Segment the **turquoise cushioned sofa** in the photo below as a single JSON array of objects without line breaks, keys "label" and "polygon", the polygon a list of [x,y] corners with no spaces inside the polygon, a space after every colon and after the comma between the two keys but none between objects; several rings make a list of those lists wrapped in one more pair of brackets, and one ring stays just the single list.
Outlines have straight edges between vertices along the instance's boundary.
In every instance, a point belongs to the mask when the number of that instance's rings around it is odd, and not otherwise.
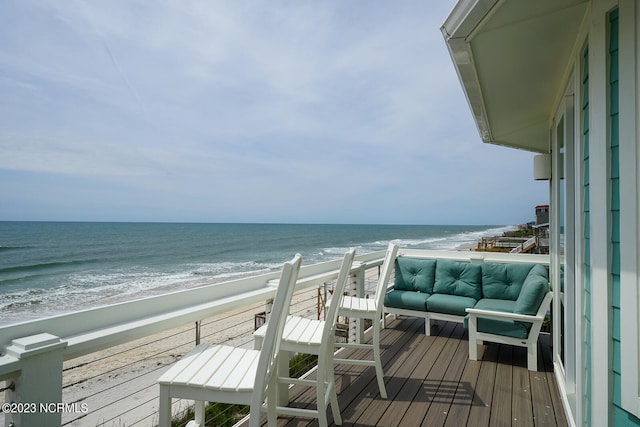
[{"label": "turquoise cushioned sofa", "polygon": [[424,317],[425,321],[425,333],[430,336],[431,320],[442,320],[462,322],[469,330],[469,357],[477,361],[477,345],[487,341],[523,346],[529,349],[528,364],[529,370],[537,370],[537,356],[536,345],[541,326],[551,301],[547,269],[542,264],[520,263],[499,263],[485,262],[475,263],[445,259],[425,259],[398,257],[395,262],[395,282],[384,297],[385,313]]}]

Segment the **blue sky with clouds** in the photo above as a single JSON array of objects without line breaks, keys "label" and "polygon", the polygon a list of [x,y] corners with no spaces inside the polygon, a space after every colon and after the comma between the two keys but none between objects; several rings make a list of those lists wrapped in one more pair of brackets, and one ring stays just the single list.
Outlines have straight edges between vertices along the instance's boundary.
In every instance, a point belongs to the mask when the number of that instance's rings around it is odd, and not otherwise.
[{"label": "blue sky with clouds", "polygon": [[533,220],[535,204],[548,203],[547,183],[532,181],[532,153],[482,144],[439,29],[455,1],[157,1],[83,1],[11,0],[0,2],[0,220],[365,223],[430,224],[511,224]]}]

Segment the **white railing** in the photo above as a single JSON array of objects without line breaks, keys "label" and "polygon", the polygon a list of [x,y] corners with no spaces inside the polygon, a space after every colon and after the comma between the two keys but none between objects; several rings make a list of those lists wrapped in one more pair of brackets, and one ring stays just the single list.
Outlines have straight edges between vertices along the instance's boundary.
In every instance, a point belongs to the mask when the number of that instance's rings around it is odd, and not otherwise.
[{"label": "white railing", "polygon": [[[81,402],[67,402],[63,400],[63,373],[64,363],[93,353],[160,333],[205,319],[236,311],[247,312],[247,307],[263,305],[275,295],[274,281],[279,277],[280,271],[270,273],[108,306],[80,311],[33,321],[0,327],[0,380],[5,380],[5,397],[3,407],[5,426],[49,426],[61,424],[63,413],[84,413],[92,410]],[[297,285],[299,289],[311,288],[335,279],[340,265],[340,260],[302,267]],[[378,252],[357,256],[353,271],[354,283],[363,283],[365,270],[379,266],[385,253]],[[117,392],[126,395],[122,389]]]},{"label": "white railing", "polygon": [[[5,427],[68,425],[75,426],[119,426],[123,416],[104,417],[96,421],[95,412],[113,413],[109,405],[125,406],[130,413],[143,404],[151,408],[150,412],[127,419],[126,425],[153,425],[157,391],[156,381],[162,369],[194,345],[196,322],[212,318],[199,324],[201,339],[224,341],[235,340],[234,345],[252,345],[253,315],[262,310],[274,295],[279,271],[270,273],[108,306],[17,324],[0,327],[0,380],[5,380],[5,396],[3,410]],[[468,251],[433,251],[400,250],[400,255],[425,258],[445,258],[475,262],[534,262],[548,264],[548,256],[523,254],[483,253]],[[336,279],[340,260],[302,267],[296,293],[312,292],[305,300],[312,302],[300,310],[313,311],[318,286]],[[384,251],[356,256],[349,291],[356,295],[363,295],[367,271],[378,268],[382,262]],[[358,321],[349,324],[349,339],[358,341],[364,332]],[[130,390],[132,383],[141,384],[135,373],[149,378],[145,390]],[[246,325],[246,333],[227,337],[224,332],[240,324]],[[156,346],[170,339],[182,343],[174,347]],[[132,360],[124,365],[116,365],[108,358]],[[155,364],[158,369],[138,369],[139,364]],[[105,381],[121,376],[124,381]],[[86,371],[101,371],[87,376]],[[90,411],[95,417],[86,416]],[[125,351],[129,356],[121,357]]]},{"label": "white railing", "polygon": [[399,256],[405,256],[415,258],[425,258],[429,259],[438,258],[443,258],[462,261],[476,262],[517,263],[539,263],[548,266],[550,261],[549,255],[531,254],[515,254],[500,252],[459,251],[442,251],[438,250],[408,249],[400,249]]}]

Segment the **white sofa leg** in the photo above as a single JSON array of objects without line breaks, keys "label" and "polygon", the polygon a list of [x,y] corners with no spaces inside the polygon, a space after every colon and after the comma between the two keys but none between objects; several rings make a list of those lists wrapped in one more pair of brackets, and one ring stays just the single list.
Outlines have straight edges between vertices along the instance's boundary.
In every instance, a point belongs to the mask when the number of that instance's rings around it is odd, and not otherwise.
[{"label": "white sofa leg", "polygon": [[537,371],[537,341],[535,342],[527,344],[527,348],[528,370],[533,371]]},{"label": "white sofa leg", "polygon": [[476,342],[471,340],[469,340],[469,359],[474,361],[478,360],[477,356],[478,350],[478,346]]},{"label": "white sofa leg", "polygon": [[430,336],[431,335],[430,330],[431,332],[431,320],[429,316],[427,315],[425,318],[425,334],[426,336]]},{"label": "white sofa leg", "polygon": [[478,350],[477,329],[477,317],[471,314],[468,323],[469,347],[469,360],[478,360]]}]

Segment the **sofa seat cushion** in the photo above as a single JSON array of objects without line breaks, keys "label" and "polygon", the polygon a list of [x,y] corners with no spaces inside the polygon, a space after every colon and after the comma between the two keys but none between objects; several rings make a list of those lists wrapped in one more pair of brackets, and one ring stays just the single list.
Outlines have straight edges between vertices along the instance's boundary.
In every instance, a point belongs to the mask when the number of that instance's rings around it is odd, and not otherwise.
[{"label": "sofa seat cushion", "polygon": [[398,257],[395,262],[395,273],[394,290],[415,291],[432,294],[435,280],[436,260],[433,260]]},{"label": "sofa seat cushion", "polygon": [[473,308],[477,301],[473,298],[463,296],[443,294],[432,294],[427,300],[427,311],[447,314],[465,316],[467,308]]},{"label": "sofa seat cushion", "polygon": [[[515,306],[515,301],[496,299],[491,299],[483,298],[477,302],[474,308],[479,309],[493,311],[499,311],[513,313]],[[468,322],[469,316],[467,315],[464,320],[464,327],[468,329]]]},{"label": "sofa seat cushion", "polygon": [[481,298],[481,281],[482,277],[480,265],[443,259],[438,259],[435,277],[434,294],[445,294],[471,298],[476,301]]},{"label": "sofa seat cushion", "polygon": [[[523,339],[528,338],[528,333],[532,324],[503,319],[491,319],[478,317],[477,324],[477,328],[479,332],[489,333],[497,335],[506,336]],[[476,304],[475,308],[485,310],[508,312],[514,313],[516,301],[495,299],[482,299]],[[468,315],[464,321],[464,326],[468,329]]]},{"label": "sofa seat cushion", "polygon": [[478,309],[496,311],[500,311],[513,313],[517,301],[506,300],[502,299],[493,299],[483,298],[477,302],[474,308]]},{"label": "sofa seat cushion", "polygon": [[484,263],[481,265],[482,277],[482,297],[492,299],[506,299],[514,301],[517,300],[525,280],[535,266],[535,264],[516,264]]},{"label": "sofa seat cushion", "polygon": [[394,290],[385,294],[384,302],[384,306],[389,307],[419,311],[427,311],[427,300],[431,294],[412,291],[398,290]]}]

